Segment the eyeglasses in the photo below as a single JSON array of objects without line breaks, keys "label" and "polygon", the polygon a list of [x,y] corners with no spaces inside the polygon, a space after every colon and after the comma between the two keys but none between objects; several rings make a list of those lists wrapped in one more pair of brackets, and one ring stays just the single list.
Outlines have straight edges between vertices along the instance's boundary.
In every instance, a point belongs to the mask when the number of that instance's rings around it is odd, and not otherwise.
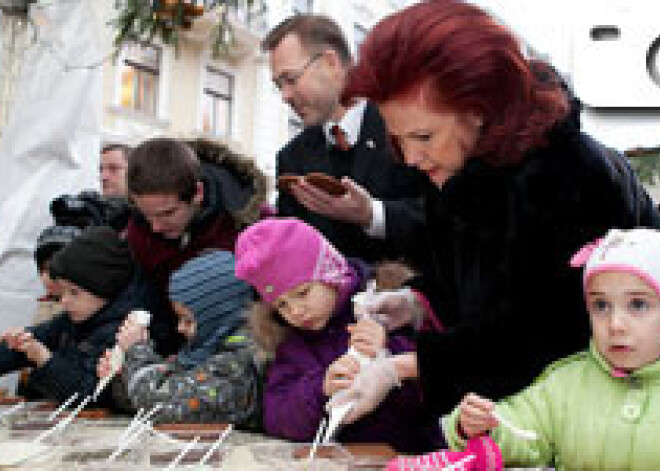
[{"label": "eyeglasses", "polygon": [[323,53],[316,53],[310,57],[306,63],[296,72],[284,72],[277,77],[272,80],[276,88],[280,91],[286,86],[295,86],[298,81],[309,67],[311,65],[323,55]]}]

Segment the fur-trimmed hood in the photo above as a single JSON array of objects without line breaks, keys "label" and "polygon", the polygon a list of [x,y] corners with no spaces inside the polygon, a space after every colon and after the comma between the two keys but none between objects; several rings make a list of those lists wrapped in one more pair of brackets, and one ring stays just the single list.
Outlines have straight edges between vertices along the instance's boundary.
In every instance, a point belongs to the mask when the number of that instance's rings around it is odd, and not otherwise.
[{"label": "fur-trimmed hood", "polygon": [[236,223],[238,229],[257,221],[266,202],[268,190],[268,180],[265,174],[258,168],[254,162],[230,150],[227,146],[220,142],[205,138],[185,141],[194,151],[202,163],[203,174],[202,178],[205,185],[205,203],[198,218],[203,220],[220,210],[226,210],[231,214]]}]

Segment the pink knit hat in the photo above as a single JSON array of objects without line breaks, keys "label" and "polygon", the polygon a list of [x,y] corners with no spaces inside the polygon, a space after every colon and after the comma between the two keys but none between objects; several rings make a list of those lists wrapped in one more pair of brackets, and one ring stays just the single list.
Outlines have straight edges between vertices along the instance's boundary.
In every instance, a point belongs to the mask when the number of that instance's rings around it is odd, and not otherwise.
[{"label": "pink knit hat", "polygon": [[314,281],[321,281],[340,288],[350,283],[350,273],[347,261],[327,240],[318,230],[295,218],[270,218],[257,223],[247,228],[238,236],[235,252],[235,269],[236,277],[245,281],[255,287],[265,302],[270,303],[282,294],[303,283]]},{"label": "pink knit hat", "polygon": [[571,266],[576,267],[585,266],[583,279],[585,287],[592,276],[602,272],[624,272],[633,274],[644,280],[655,290],[656,294],[660,297],[660,231],[644,228],[637,228],[627,230],[611,229],[605,237],[593,243],[586,245],[577,252],[571,260]]}]

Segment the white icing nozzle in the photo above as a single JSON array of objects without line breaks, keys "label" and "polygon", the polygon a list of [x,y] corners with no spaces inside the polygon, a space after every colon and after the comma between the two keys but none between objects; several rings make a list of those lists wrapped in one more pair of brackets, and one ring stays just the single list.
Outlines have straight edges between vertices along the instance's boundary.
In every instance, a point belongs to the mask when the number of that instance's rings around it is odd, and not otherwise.
[{"label": "white icing nozzle", "polygon": [[140,325],[144,327],[148,327],[150,325],[152,314],[145,310],[134,310],[129,314],[134,321]]}]

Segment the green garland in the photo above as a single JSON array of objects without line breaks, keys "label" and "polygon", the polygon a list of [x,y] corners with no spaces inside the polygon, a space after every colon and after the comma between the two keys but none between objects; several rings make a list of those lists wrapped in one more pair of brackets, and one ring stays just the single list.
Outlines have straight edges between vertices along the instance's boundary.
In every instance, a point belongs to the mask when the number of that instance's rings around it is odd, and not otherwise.
[{"label": "green garland", "polygon": [[[184,5],[184,0],[178,0],[172,16],[165,17],[158,14],[162,0],[124,0],[119,16],[109,23],[116,29],[114,44],[118,51],[127,42],[151,43],[155,37],[160,38],[164,44],[174,47],[176,56],[178,56],[179,30],[189,27],[194,19],[185,14]],[[228,10],[237,9],[244,4],[248,9],[252,9],[259,0],[214,0],[205,2],[205,9],[209,10],[223,6],[224,10],[219,19],[210,39],[214,57],[218,57],[224,54],[234,41],[234,37],[228,19]]]}]

